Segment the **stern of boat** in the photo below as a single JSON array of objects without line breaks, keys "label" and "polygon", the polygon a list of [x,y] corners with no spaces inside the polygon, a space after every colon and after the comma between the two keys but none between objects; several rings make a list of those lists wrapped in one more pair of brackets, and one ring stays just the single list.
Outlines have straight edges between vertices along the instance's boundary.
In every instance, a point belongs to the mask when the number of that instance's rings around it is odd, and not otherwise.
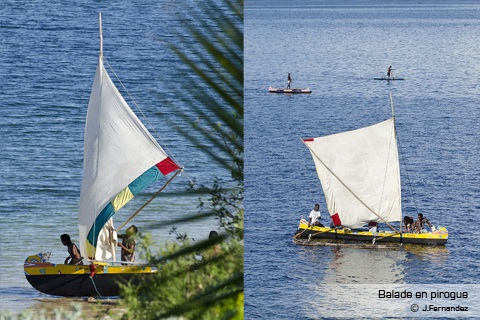
[{"label": "stern of boat", "polygon": [[420,233],[402,233],[402,243],[412,244],[435,245],[445,245],[448,239],[448,231],[446,227],[440,226],[434,231],[428,232],[424,231]]},{"label": "stern of boat", "polygon": [[316,236],[324,234],[324,233],[332,231],[333,229],[326,227],[314,226],[310,226],[309,227],[308,222],[302,215],[299,222],[298,228],[295,234],[294,238],[309,238],[312,236]]},{"label": "stern of boat", "polygon": [[433,238],[438,239],[438,242],[440,242],[440,244],[444,244],[447,242],[448,238],[448,231],[446,227],[440,226],[435,230],[437,231],[432,231],[431,234]]},{"label": "stern of boat", "polygon": [[305,220],[303,216],[300,219],[299,223],[299,227],[297,228],[301,229],[299,228],[306,229],[308,227],[308,223],[307,220]]},{"label": "stern of boat", "polygon": [[38,267],[46,267],[53,266],[55,265],[49,262],[49,261],[51,253],[49,252],[45,252],[43,253],[39,253],[35,255],[28,256],[26,259],[24,263],[24,270],[26,271],[27,268]]}]

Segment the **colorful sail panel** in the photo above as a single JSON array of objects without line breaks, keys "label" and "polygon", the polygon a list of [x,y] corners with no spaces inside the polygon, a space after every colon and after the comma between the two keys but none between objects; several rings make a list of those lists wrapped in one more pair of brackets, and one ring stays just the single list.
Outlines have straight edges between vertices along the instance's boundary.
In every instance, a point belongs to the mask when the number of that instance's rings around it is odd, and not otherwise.
[{"label": "colorful sail panel", "polygon": [[113,215],[137,194],[149,185],[171,172],[179,169],[178,164],[171,160],[133,112],[118,91],[104,68],[102,55],[100,55],[88,107],[85,131],[84,160],[84,172],[80,199],[79,214],[80,249],[84,257],[97,260],[115,259],[116,236],[112,220]]},{"label": "colorful sail panel", "polygon": [[322,186],[328,210],[335,224],[355,228],[366,225],[369,221],[386,222],[401,221],[401,197],[400,174],[397,143],[393,118],[368,127],[317,138],[304,139],[305,145],[309,148],[315,163],[316,170]]},{"label": "colorful sail panel", "polygon": [[[113,199],[100,213],[97,217],[94,224],[87,235],[87,252],[94,252],[97,245],[97,240],[101,231],[97,226],[104,226],[113,216],[117,212],[127,203],[135,197],[138,194],[150,185],[162,178],[165,175],[180,168],[170,158],[166,158],[161,162],[145,172],[119,193]],[[159,167],[166,168],[163,173],[159,168]],[[108,230],[109,235],[112,230]]]}]

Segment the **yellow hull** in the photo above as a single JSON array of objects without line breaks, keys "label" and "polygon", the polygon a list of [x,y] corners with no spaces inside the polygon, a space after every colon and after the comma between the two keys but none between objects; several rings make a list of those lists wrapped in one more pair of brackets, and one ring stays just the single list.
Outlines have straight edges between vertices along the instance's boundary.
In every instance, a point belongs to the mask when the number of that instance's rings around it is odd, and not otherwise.
[{"label": "yellow hull", "polygon": [[41,254],[29,256],[24,263],[24,270],[26,278],[33,287],[39,291],[48,294],[59,296],[118,296],[120,293],[120,283],[132,282],[137,283],[143,278],[154,275],[159,271],[154,267],[150,266],[130,265],[116,265],[105,263],[95,263],[91,269],[90,265],[76,265],[54,264],[46,261]]},{"label": "yellow hull", "polygon": [[[25,273],[32,276],[37,275],[58,275],[62,274],[79,275],[90,275],[89,265],[76,266],[72,265],[56,264],[47,263],[43,264],[31,265],[28,266],[24,265],[24,269]],[[95,275],[114,274],[148,274],[157,272],[156,268],[149,266],[128,266],[110,265],[101,263],[103,264],[96,264],[95,271]]]},{"label": "yellow hull", "polygon": [[295,236],[296,239],[303,238],[322,238],[338,240],[364,241],[368,241],[372,242],[375,238],[375,242],[413,243],[416,244],[442,245],[446,243],[448,239],[448,230],[441,226],[438,231],[434,232],[418,233],[398,233],[391,231],[372,232],[368,231],[353,230],[349,228],[344,228],[338,229],[318,226],[308,227],[307,221],[302,220],[299,225],[298,229]]}]

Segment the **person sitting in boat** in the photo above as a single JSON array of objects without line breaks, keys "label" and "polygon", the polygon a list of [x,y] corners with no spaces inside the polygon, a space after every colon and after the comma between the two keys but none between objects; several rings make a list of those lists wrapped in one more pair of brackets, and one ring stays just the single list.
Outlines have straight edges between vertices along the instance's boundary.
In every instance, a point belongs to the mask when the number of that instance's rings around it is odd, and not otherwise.
[{"label": "person sitting in boat", "polygon": [[70,236],[67,234],[62,234],[61,237],[60,236],[63,245],[67,246],[67,248],[69,255],[65,260],[64,264],[75,265],[83,265],[83,256],[82,258],[78,247],[73,243],[72,242]]},{"label": "person sitting in boat", "polygon": [[392,74],[392,66],[389,66],[387,73],[387,77],[390,78]]},{"label": "person sitting in boat", "polygon": [[320,208],[319,204],[315,204],[314,207],[314,209],[310,212],[308,226],[317,226],[324,227],[320,222],[321,217],[320,212]]},{"label": "person sitting in boat", "polygon": [[374,221],[372,221],[368,223],[369,232],[378,232],[378,223]]},{"label": "person sitting in boat", "polygon": [[[208,239],[210,241],[212,241],[219,237],[218,232],[213,230],[211,231],[210,231]],[[216,244],[213,248],[213,253],[216,254],[220,253],[221,249],[220,244]]]},{"label": "person sitting in boat", "polygon": [[429,221],[426,217],[424,217],[422,213],[419,213],[418,216],[417,220],[415,221],[413,225],[414,231],[418,233],[423,233],[427,231],[424,231],[424,225],[426,224],[431,228],[433,232],[437,230],[436,229]]},{"label": "person sitting in boat", "polygon": [[414,221],[413,217],[409,216],[405,216],[403,220],[405,229],[406,229],[408,233],[412,232],[413,231],[413,227]]},{"label": "person sitting in boat", "polygon": [[117,235],[119,236],[117,237],[122,239],[122,243],[118,243],[118,246],[122,248],[121,251],[121,261],[128,262],[134,262],[135,260],[135,247],[136,243],[135,241],[135,237],[138,232],[138,228],[134,225],[132,225],[127,229],[125,234]]},{"label": "person sitting in boat", "polygon": [[291,81],[292,81],[290,73],[288,73],[287,82],[287,89],[290,89],[291,87]]}]

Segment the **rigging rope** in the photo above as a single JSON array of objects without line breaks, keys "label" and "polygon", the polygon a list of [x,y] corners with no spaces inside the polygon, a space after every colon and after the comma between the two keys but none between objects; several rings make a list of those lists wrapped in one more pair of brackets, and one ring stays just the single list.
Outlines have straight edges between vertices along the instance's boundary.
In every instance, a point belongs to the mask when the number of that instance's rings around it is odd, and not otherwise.
[{"label": "rigging rope", "polygon": [[115,230],[119,231],[120,230],[132,219],[142,210],[162,192],[166,187],[177,175],[183,171],[183,167],[181,167],[156,193],[145,203],[133,214],[119,227]]},{"label": "rigging rope", "polygon": [[101,298],[101,296],[97,288],[93,279],[94,275],[95,275],[95,271],[96,265],[93,263],[92,262],[89,266],[90,274],[89,278],[91,279],[93,285],[95,290],[100,298]]},{"label": "rigging rope", "polygon": [[90,276],[91,281],[92,279],[92,283],[94,287],[94,288],[97,293],[99,297],[99,298],[103,298],[102,297],[97,289],[97,288],[94,281],[92,276]]},{"label": "rigging rope", "polygon": [[[405,163],[407,162],[403,161],[400,163],[404,163],[402,166],[405,173],[405,175],[407,179],[407,184],[409,188],[411,196],[416,213],[418,214],[419,211],[418,208],[414,195],[413,189],[413,185],[411,181],[409,172]],[[398,142],[398,147],[401,148],[401,144],[399,143]],[[401,154],[403,154],[403,152],[398,153]],[[398,137],[397,138],[399,141]]]},{"label": "rigging rope", "polygon": [[[121,85],[123,89],[141,114],[143,118],[148,124],[151,129],[155,134],[156,138],[161,142],[163,147],[167,150],[173,161],[181,166],[179,161],[177,161],[173,153],[169,150],[168,145],[169,144],[164,143],[159,134],[155,129],[155,128],[145,115],[143,111],[137,104],[133,97],[132,97],[127,89],[123,83],[115,72],[113,68],[105,58],[103,57],[104,62],[106,62],[106,63],[113,74],[117,80]],[[196,185],[195,184],[192,178],[190,177],[184,172],[184,174],[188,180],[189,180],[192,185]]]}]

